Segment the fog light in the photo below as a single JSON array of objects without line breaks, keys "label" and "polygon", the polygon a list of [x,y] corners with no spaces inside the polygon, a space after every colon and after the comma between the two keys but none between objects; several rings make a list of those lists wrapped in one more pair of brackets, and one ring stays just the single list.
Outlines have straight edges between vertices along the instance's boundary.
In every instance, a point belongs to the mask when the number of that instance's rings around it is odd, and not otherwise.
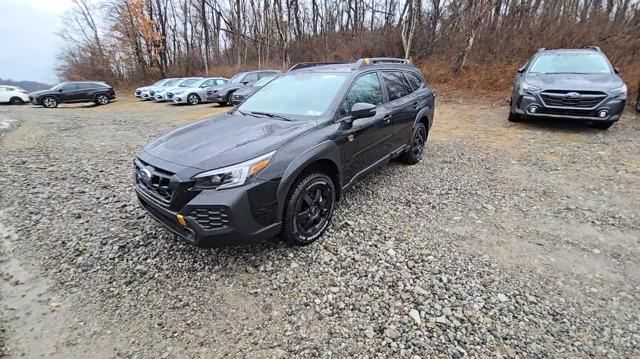
[{"label": "fog light", "polygon": [[529,113],[537,113],[539,109],[539,107],[535,105],[533,105],[529,107],[528,110]]},{"label": "fog light", "polygon": [[183,215],[177,213],[176,218],[178,222],[181,226],[186,227],[187,225],[186,221]]},{"label": "fog light", "polygon": [[598,112],[598,116],[601,118],[606,118],[608,116],[608,112],[606,110],[602,110]]}]

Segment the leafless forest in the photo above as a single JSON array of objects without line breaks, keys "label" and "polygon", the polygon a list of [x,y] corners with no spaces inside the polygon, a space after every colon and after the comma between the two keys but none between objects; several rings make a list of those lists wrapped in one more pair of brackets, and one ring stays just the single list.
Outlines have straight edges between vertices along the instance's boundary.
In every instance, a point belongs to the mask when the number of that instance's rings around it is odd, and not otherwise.
[{"label": "leafless forest", "polygon": [[640,75],[640,0],[634,0],[266,0],[75,0],[74,8],[65,15],[65,28],[61,34],[68,46],[60,52],[59,76],[69,79],[102,79],[121,86],[149,81],[160,77],[198,74],[229,75],[238,70],[249,68],[285,68],[293,63],[305,61],[348,60],[368,56],[410,57],[433,82],[473,88],[505,89],[511,83],[513,70],[520,65],[538,48],[601,46],[622,72],[629,85],[635,87]]}]

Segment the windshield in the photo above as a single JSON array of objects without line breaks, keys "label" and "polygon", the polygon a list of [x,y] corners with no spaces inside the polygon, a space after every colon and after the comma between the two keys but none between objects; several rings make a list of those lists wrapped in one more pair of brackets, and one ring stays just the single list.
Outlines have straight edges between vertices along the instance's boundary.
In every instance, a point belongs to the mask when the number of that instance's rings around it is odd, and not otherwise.
[{"label": "windshield", "polygon": [[537,57],[529,69],[529,73],[568,73],[591,74],[602,74],[611,73],[610,65],[602,55],[595,53],[561,53],[555,54],[544,54]]},{"label": "windshield", "polygon": [[276,77],[274,76],[272,77],[265,77],[259,80],[252,85],[255,87],[261,87],[265,85],[271,81]]},{"label": "windshield", "polygon": [[159,86],[161,85],[166,81],[168,80],[164,79],[162,80],[160,80],[155,83],[152,85],[150,86]]},{"label": "windshield", "polygon": [[161,86],[165,87],[170,86],[175,84],[179,81],[181,80],[179,79],[176,79],[168,81]]},{"label": "windshield", "polygon": [[230,82],[233,83],[239,83],[246,73],[239,73],[237,74],[231,78]]},{"label": "windshield", "polygon": [[67,82],[63,82],[63,83],[58,84],[52,87],[51,90],[57,90],[61,88],[65,85],[67,84]]},{"label": "windshield", "polygon": [[201,81],[201,79],[188,79],[184,81],[178,86],[181,87],[189,87],[195,83],[199,81]]},{"label": "windshield", "polygon": [[266,85],[240,105],[238,109],[244,113],[259,112],[287,115],[319,116],[325,113],[348,76],[347,74],[308,73],[292,74],[279,77]]}]

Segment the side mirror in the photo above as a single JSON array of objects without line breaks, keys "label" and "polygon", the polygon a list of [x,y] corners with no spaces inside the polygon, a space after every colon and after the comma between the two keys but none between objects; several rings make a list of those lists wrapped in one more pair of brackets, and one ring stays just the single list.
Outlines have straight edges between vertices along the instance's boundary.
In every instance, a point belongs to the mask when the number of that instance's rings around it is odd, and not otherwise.
[{"label": "side mirror", "polygon": [[248,81],[243,81],[241,83],[244,85],[246,85],[250,82]]},{"label": "side mirror", "polygon": [[526,68],[524,66],[520,68],[516,71],[519,73],[524,73]]},{"label": "side mirror", "polygon": [[353,120],[361,118],[365,118],[374,116],[376,112],[376,106],[372,104],[366,103],[355,103],[352,107],[351,112],[351,116]]},{"label": "side mirror", "polygon": [[614,67],[614,70],[615,74],[620,74],[620,69],[618,67]]},{"label": "side mirror", "polygon": [[59,88],[61,89],[58,89],[58,92],[62,93],[63,92],[63,88]]}]

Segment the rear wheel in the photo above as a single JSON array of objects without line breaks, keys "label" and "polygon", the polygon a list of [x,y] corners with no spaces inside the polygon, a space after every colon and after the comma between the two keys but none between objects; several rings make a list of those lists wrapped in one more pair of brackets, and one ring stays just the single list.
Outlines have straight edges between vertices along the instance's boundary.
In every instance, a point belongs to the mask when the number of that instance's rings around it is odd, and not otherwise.
[{"label": "rear wheel", "polygon": [[328,175],[319,172],[306,175],[294,185],[286,203],[284,211],[284,223],[282,233],[283,238],[289,243],[297,245],[307,245],[313,242],[322,236],[330,223],[335,205],[336,193],[334,183]]},{"label": "rear wheel", "polygon": [[110,99],[109,98],[106,94],[98,94],[95,99],[95,103],[99,105],[104,105],[108,104]]},{"label": "rear wheel", "polygon": [[417,163],[421,160],[427,141],[427,132],[426,127],[424,123],[420,122],[414,131],[412,139],[411,144],[408,150],[401,155],[400,159],[403,163],[412,165]]},{"label": "rear wheel", "polygon": [[14,97],[10,99],[10,104],[15,105],[19,105],[24,104],[24,102],[21,98],[17,97]]},{"label": "rear wheel", "polygon": [[191,105],[195,105],[199,104],[201,100],[199,96],[196,94],[189,94],[187,98],[187,102]]},{"label": "rear wheel", "polygon": [[592,127],[603,130],[606,130],[610,128],[614,123],[614,121],[607,121],[605,122],[596,122],[592,123]]},{"label": "rear wheel", "polygon": [[42,105],[47,108],[54,108],[58,106],[58,101],[56,98],[49,96],[45,97],[41,100]]}]

